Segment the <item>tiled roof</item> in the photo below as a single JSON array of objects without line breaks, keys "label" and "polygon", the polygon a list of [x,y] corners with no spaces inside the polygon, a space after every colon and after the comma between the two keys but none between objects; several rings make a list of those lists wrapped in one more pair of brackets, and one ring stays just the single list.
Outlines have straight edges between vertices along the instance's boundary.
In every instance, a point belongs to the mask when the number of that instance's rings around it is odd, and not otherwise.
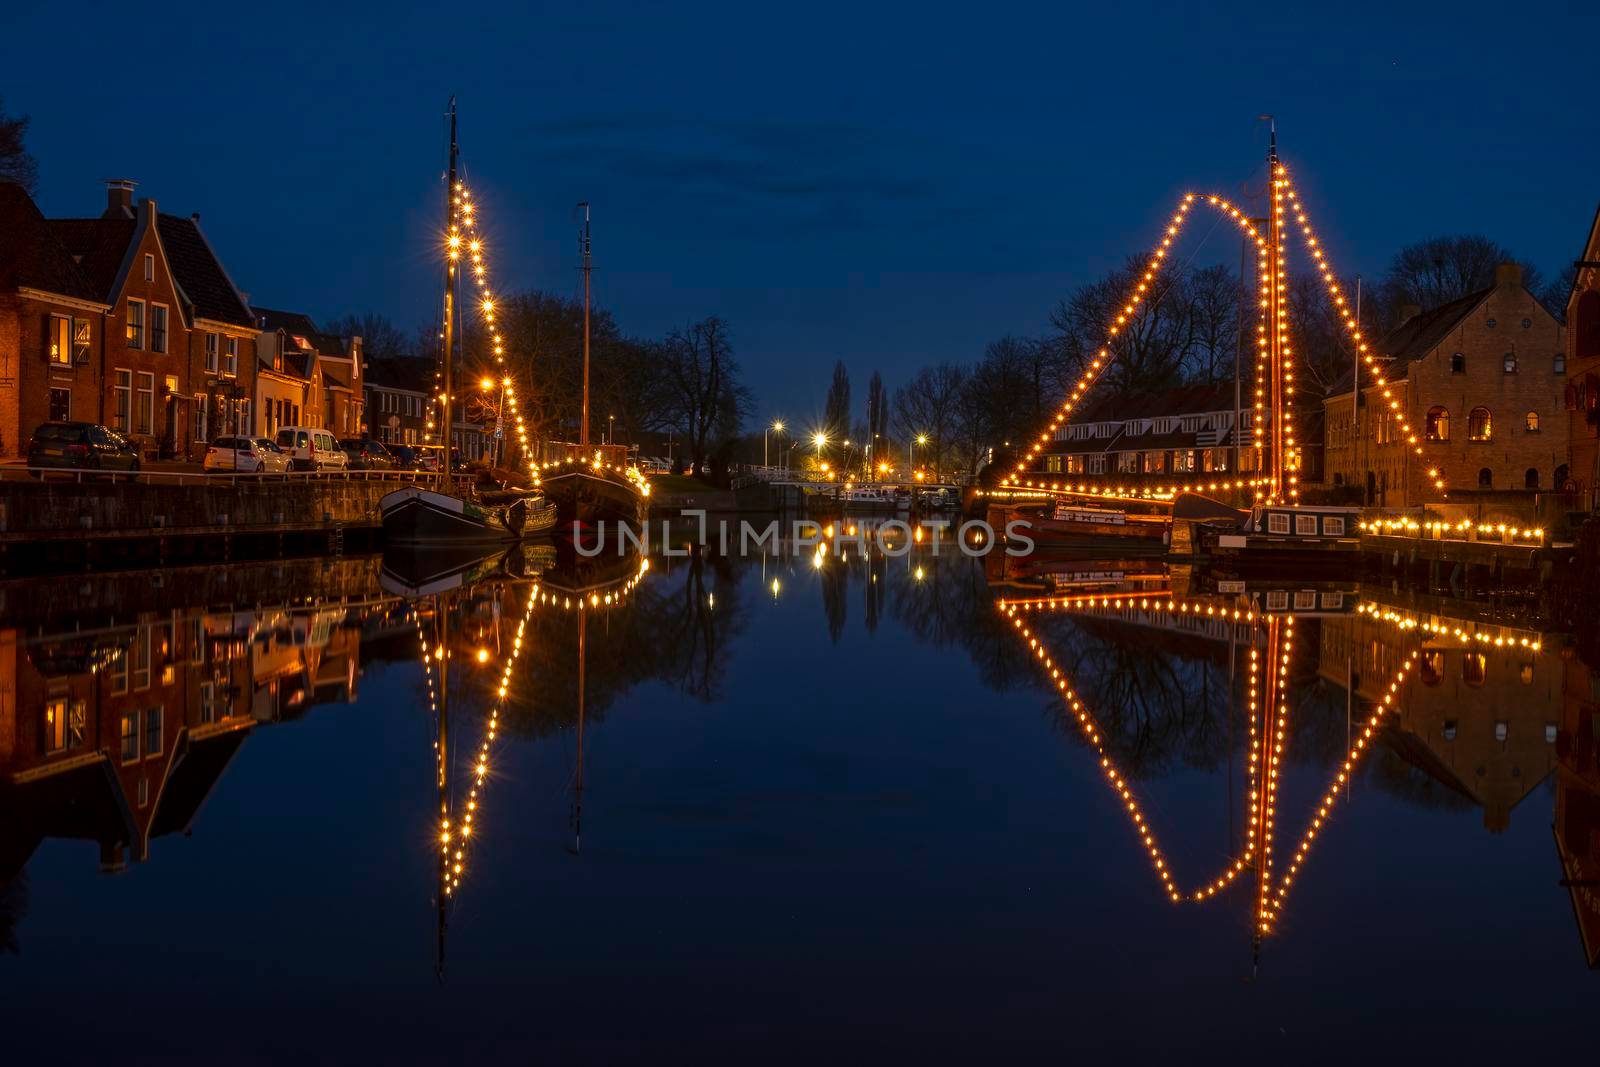
[{"label": "tiled roof", "polygon": [[319,332],[309,337],[319,354],[328,355],[343,358],[347,357],[344,341],[344,338]]},{"label": "tiled roof", "polygon": [[1127,395],[1106,396],[1072,417],[1070,421],[1081,424],[1234,410],[1234,384],[1230,381],[1225,383],[1187,385],[1171,389]]},{"label": "tiled roof", "polygon": [[[1411,317],[1385,335],[1375,348],[1377,356],[1392,360],[1383,370],[1385,378],[1391,381],[1406,379],[1410,362],[1428,355],[1487,297],[1493,288],[1484,288]],[[1347,372],[1340,377],[1328,391],[1328,396],[1351,391],[1352,374]],[[1371,385],[1371,377],[1369,372],[1364,379]]]},{"label": "tiled roof", "polygon": [[299,335],[310,339],[319,332],[313,320],[301,313],[284,311],[256,306],[252,306],[250,310],[258,326],[265,330],[282,330],[291,335]]},{"label": "tiled roof", "polygon": [[50,219],[49,226],[60,242],[73,257],[99,295],[97,299],[109,302],[113,298],[112,290],[136,231],[136,221],[128,218],[92,218],[88,219]]},{"label": "tiled roof", "polygon": [[434,387],[435,360],[418,357],[370,358],[366,364],[366,385],[375,388],[386,388],[430,394]]},{"label": "tiled roof", "polygon": [[243,326],[255,326],[255,320],[237,292],[194,220],[159,214],[158,231],[172,271],[184,293],[191,303],[196,317]]},{"label": "tiled roof", "polygon": [[17,184],[0,181],[0,289],[32,288],[89,301],[102,301],[104,296],[74,260],[26,192]]}]

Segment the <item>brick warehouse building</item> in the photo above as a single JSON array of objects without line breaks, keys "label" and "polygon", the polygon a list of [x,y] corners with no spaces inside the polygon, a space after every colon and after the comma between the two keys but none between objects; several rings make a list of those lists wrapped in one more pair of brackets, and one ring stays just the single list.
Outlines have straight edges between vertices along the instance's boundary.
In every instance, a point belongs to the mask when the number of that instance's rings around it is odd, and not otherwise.
[{"label": "brick warehouse building", "polygon": [[1600,212],[1597,212],[1586,240],[1567,305],[1568,333],[1568,373],[1563,399],[1571,412],[1569,431],[1570,468],[1568,489],[1573,493],[1575,505],[1586,510],[1594,510],[1600,479]]},{"label": "brick warehouse building", "polygon": [[1423,457],[1415,455],[1379,386],[1363,383],[1360,419],[1354,417],[1350,377],[1334,387],[1325,400],[1325,480],[1331,484],[1363,486],[1368,504],[1392,507],[1416,506],[1433,497],[1426,470],[1439,467],[1452,494],[1480,489],[1558,489],[1568,473],[1568,413],[1562,401],[1567,359],[1566,330],[1522,284],[1521,269],[1513,263],[1498,266],[1494,285],[1428,311],[1414,312],[1379,342],[1375,349],[1387,362],[1388,389],[1397,399],[1415,434],[1422,438]]},{"label": "brick warehouse building", "polygon": [[7,224],[0,228],[0,294],[10,325],[0,328],[0,456],[19,458],[34,427],[51,418],[100,422],[128,434],[147,458],[201,459],[205,441],[220,433],[253,429],[249,400],[254,390],[255,329],[246,304],[202,233],[197,219],[160,214],[153,199],[133,204],[133,182],[109,181],[106,210],[97,218],[44,220],[25,193],[15,186],[0,187],[0,209]]}]

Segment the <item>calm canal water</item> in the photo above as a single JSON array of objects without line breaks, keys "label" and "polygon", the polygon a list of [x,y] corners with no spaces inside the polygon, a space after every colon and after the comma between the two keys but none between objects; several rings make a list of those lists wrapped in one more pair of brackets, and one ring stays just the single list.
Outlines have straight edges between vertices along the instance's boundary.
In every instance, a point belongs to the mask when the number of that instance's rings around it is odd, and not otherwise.
[{"label": "calm canal water", "polygon": [[[0,991],[8,1062],[410,1062],[468,1055],[552,1061],[1053,1060],[1076,1049],[1229,1052],[1248,1049],[1589,1054],[1597,1047],[1600,833],[1594,676],[1572,639],[1551,632],[1537,604],[1494,605],[1372,583],[1285,580],[1237,592],[1207,576],[1137,564],[1063,563],[1019,579],[946,548],[903,557],[610,560],[582,571],[537,553],[452,572],[411,561],[351,558],[7,583],[0,599]],[[1252,806],[1252,751],[1263,768],[1281,729],[1276,777],[1255,777],[1272,818]],[[1265,902],[1253,829],[1273,841]],[[1172,902],[1164,871],[1179,894],[1229,882],[1200,901]],[[1264,736],[1251,694],[1282,717]],[[1284,664],[1281,700],[1268,673]]]}]

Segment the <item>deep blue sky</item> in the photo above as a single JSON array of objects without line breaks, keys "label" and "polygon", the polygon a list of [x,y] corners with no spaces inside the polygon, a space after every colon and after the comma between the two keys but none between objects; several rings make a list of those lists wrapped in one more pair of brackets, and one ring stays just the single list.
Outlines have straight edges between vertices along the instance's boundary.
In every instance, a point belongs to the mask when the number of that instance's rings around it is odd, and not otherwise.
[{"label": "deep blue sky", "polygon": [[1600,141],[1584,107],[1600,16],[1528,10],[1525,24],[1508,26],[1503,5],[1294,9],[1194,6],[1001,7],[585,4],[444,4],[407,14],[388,4],[356,17],[322,6],[164,5],[159,15],[110,4],[30,5],[9,14],[0,49],[0,92],[9,111],[30,114],[46,214],[95,214],[104,202],[98,179],[125,175],[174,213],[197,212],[239,284],[261,303],[324,315],[378,309],[409,328],[433,307],[445,99],[459,95],[464,158],[485,210],[498,285],[576,291],[572,204],[594,201],[598,295],[630,332],[649,336],[713,312],[725,316],[764,411],[803,421],[818,410],[833,359],[845,359],[862,394],[873,367],[893,386],[926,361],[971,359],[1004,332],[1041,333],[1057,297],[1143,247],[1184,188],[1235,190],[1260,167],[1263,111],[1277,115],[1282,148],[1343,269],[1377,274],[1396,247],[1436,232],[1483,231],[1550,271],[1576,257],[1600,195]]}]

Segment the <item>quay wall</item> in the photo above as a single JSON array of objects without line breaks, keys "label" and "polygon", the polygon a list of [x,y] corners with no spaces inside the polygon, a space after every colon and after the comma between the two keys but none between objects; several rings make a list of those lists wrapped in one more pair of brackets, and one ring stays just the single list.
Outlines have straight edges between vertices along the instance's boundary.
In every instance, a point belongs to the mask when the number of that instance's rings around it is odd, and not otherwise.
[{"label": "quay wall", "polygon": [[0,538],[12,541],[27,537],[69,539],[86,533],[135,535],[211,527],[237,532],[325,526],[377,526],[380,522],[378,506],[383,496],[407,483],[401,480],[314,478],[271,480],[236,478],[195,480],[183,483],[141,480],[108,482],[44,481],[0,481]]}]

